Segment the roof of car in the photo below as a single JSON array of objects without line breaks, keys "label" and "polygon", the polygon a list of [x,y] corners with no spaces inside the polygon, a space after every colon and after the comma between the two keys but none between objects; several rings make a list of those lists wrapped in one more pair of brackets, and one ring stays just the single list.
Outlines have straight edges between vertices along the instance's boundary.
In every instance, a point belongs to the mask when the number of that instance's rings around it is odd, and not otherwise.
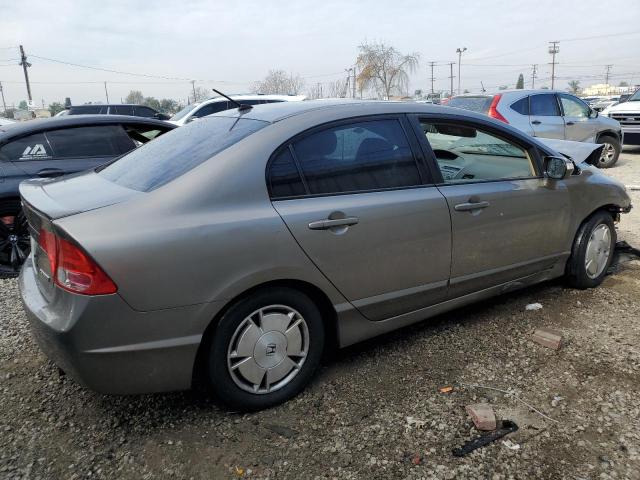
[{"label": "roof of car", "polygon": [[147,107],[153,109],[153,107],[149,107],[145,105],[129,103],[111,103],[103,104],[98,103],[94,104],[90,104],[72,105],[68,108],[90,108],[94,107],[113,106],[130,106]]},{"label": "roof of car", "polygon": [[[295,102],[284,102],[256,105],[249,110],[241,111],[237,109],[226,110],[209,116],[210,117],[220,116],[225,117],[241,117],[273,123],[290,117],[324,109],[350,109],[347,115],[359,115],[412,112],[419,113],[431,113],[446,112],[451,113],[452,108],[438,105],[410,102],[346,99],[320,99]],[[464,110],[465,115],[470,113]]]},{"label": "roof of car", "polygon": [[[303,95],[269,94],[231,94],[227,95],[234,100],[239,101],[253,99],[271,100],[294,101],[298,100],[301,101],[307,97]],[[224,96],[215,96],[192,104],[195,106],[222,101],[228,101]]]},{"label": "roof of car", "polygon": [[467,97],[491,97],[498,94],[513,93],[529,94],[548,93],[570,93],[568,92],[559,90],[543,89],[506,89],[502,90],[489,92],[471,93],[456,95],[452,98]]},{"label": "roof of car", "polygon": [[135,124],[156,125],[168,129],[176,128],[176,126],[164,121],[150,118],[120,115],[75,115],[54,117],[43,119],[38,119],[22,122],[18,122],[0,127],[0,140],[9,137],[19,136],[53,129],[102,124]]}]

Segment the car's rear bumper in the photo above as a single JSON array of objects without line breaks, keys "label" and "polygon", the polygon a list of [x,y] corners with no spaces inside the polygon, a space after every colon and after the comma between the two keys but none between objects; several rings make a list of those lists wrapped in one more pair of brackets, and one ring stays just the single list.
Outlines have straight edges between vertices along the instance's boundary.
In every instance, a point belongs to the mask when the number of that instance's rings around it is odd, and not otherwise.
[{"label": "car's rear bumper", "polygon": [[92,297],[76,295],[60,290],[55,301],[48,302],[38,288],[36,274],[29,258],[21,271],[19,282],[22,300],[34,335],[42,351],[62,369],[83,385],[102,393],[123,394],[144,393],[188,389],[191,385],[195,359],[202,336],[203,329],[196,319],[200,317],[204,308],[195,306],[149,312],[134,311],[118,294]]}]

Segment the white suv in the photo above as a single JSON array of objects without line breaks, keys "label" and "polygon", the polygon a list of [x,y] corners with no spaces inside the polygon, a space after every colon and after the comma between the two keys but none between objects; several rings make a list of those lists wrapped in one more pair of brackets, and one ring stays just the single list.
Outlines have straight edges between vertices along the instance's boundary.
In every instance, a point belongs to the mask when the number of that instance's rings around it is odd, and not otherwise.
[{"label": "white suv", "polygon": [[[196,119],[222,111],[235,108],[235,106],[224,97],[220,96],[203,101],[190,104],[171,117],[168,121],[176,125],[181,126]],[[242,95],[232,95],[229,97],[240,103],[248,105],[305,100],[307,96],[281,95],[244,94]]]},{"label": "white suv", "polygon": [[602,115],[617,120],[621,125],[624,136],[624,145],[640,145],[640,88],[624,102],[609,106],[602,111]]}]

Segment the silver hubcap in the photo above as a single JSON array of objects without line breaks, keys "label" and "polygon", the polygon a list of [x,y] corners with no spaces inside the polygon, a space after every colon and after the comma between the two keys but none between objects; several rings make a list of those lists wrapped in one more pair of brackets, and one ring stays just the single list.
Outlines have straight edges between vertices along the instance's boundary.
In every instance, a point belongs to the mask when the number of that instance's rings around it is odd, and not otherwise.
[{"label": "silver hubcap", "polygon": [[613,145],[609,143],[605,143],[603,144],[604,146],[601,154],[600,161],[601,163],[605,163],[609,162],[613,160],[615,156],[615,149]]},{"label": "silver hubcap", "polygon": [[309,344],[309,336],[307,324],[301,314],[290,307],[282,305],[271,305],[257,310],[243,320],[234,333],[228,348],[227,359],[228,370],[234,382],[245,391],[258,394],[270,393],[284,387],[298,374],[307,356]]},{"label": "silver hubcap", "polygon": [[607,265],[611,251],[611,234],[609,226],[604,224],[599,224],[591,233],[587,246],[585,258],[585,265],[586,273],[589,278],[594,279],[601,275]]}]

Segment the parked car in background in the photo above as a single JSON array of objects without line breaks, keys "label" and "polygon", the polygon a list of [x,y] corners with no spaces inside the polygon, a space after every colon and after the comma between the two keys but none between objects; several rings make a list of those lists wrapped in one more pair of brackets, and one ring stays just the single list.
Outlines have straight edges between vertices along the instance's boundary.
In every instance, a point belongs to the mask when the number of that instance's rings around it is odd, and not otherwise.
[{"label": "parked car in background", "polygon": [[596,112],[600,112],[609,106],[619,103],[620,96],[610,96],[595,102],[589,104]]},{"label": "parked car in background", "polygon": [[619,122],[624,133],[624,141],[625,145],[640,145],[640,90],[637,90],[634,94],[629,97],[626,102],[613,105],[605,109],[602,113],[602,117],[607,117]]},{"label": "parked car in background", "polygon": [[65,116],[69,114],[69,110],[67,109],[63,109],[65,110],[62,110],[55,115],[55,117]]},{"label": "parked car in background", "polygon": [[6,126],[17,123],[16,121],[8,118],[2,117],[0,117],[0,127],[5,126]]},{"label": "parked car in background", "polygon": [[[118,116],[93,115],[89,116],[69,116],[14,124],[9,127],[0,127],[0,278],[16,275],[30,248],[28,231],[25,218],[21,211],[18,189],[19,182],[31,178],[51,178],[92,168],[110,161],[123,154],[176,127],[160,120]],[[79,202],[84,194],[79,194]]]},{"label": "parked car in background", "polygon": [[452,97],[446,106],[461,108],[485,114],[495,119],[511,125],[533,136],[605,144],[598,166],[602,168],[612,167],[617,161],[622,147],[622,129],[617,121],[602,116],[579,98],[566,92],[545,90],[506,90],[493,94],[471,94]]},{"label": "parked car in background", "polygon": [[339,101],[283,102],[215,114],[175,130],[103,167],[60,181],[32,180],[21,183],[20,190],[35,249],[20,275],[20,291],[32,329],[44,352],[73,377],[97,391],[122,394],[188,389],[200,373],[220,397],[234,409],[253,410],[273,406],[295,396],[310,381],[330,338],[343,347],[490,296],[565,275],[569,284],[581,289],[600,285],[612,260],[616,236],[614,222],[632,207],[623,185],[581,160],[602,147],[580,143],[586,154],[571,153],[577,164],[529,135],[485,116],[446,107],[414,103]]},{"label": "parked car in background", "polygon": [[87,104],[85,105],[75,105],[70,107],[67,111],[69,115],[90,114],[113,115],[121,115],[142,117],[149,118],[153,118],[161,120],[168,120],[170,116],[160,112],[148,106],[132,104]]},{"label": "parked car in background", "polygon": [[[192,103],[186,106],[168,120],[176,125],[180,126],[208,115],[227,110],[236,108],[236,106],[220,95],[201,102]],[[243,94],[241,95],[229,95],[232,99],[246,105],[255,105],[271,103],[299,101],[305,100],[307,96],[281,95]]]}]

